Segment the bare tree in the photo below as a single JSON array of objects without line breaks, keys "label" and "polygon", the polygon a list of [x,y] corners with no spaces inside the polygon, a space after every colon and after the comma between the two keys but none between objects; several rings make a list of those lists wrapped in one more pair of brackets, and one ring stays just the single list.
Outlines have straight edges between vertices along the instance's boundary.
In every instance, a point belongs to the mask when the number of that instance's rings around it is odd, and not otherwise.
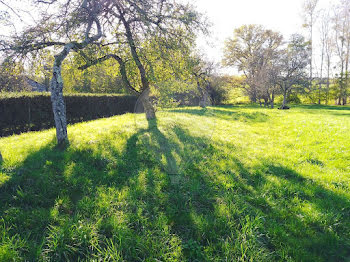
[{"label": "bare tree", "polygon": [[326,85],[326,103],[327,105],[329,100],[330,86],[330,78],[332,59],[334,51],[334,43],[333,38],[331,34],[329,34],[325,42],[326,63],[327,70]]},{"label": "bare tree", "polygon": [[303,36],[296,34],[291,36],[291,39],[287,47],[284,51],[281,57],[280,64],[280,74],[277,81],[282,93],[283,97],[283,103],[280,109],[285,109],[287,102],[287,98],[290,94],[292,90],[295,85],[302,84],[305,78],[305,70],[308,64],[309,60],[308,44],[305,40]]},{"label": "bare tree", "polygon": [[226,41],[225,46],[225,50],[223,64],[227,66],[234,66],[246,76],[246,87],[244,87],[252,102],[256,102],[261,92],[260,88],[264,88],[265,84],[263,78],[267,68],[277,50],[279,49],[282,43],[282,36],[278,33],[265,29],[259,25],[245,25],[235,30],[234,37]]},{"label": "bare tree", "polygon": [[209,93],[210,93],[211,83],[210,79],[214,72],[215,67],[214,63],[206,61],[207,60],[203,59],[203,55],[197,54],[194,55],[188,59],[187,64],[188,70],[194,78],[194,82],[195,81],[197,85],[197,89],[200,96],[199,106],[203,108],[208,107],[211,103]]},{"label": "bare tree", "polygon": [[279,59],[281,59],[283,39],[282,35],[267,29],[266,33],[268,37],[267,39],[267,43],[264,49],[261,49],[262,53],[259,54],[261,63],[257,73],[255,86],[257,86],[259,100],[262,99],[264,100],[264,105],[265,107],[269,105],[274,109],[274,102],[275,96],[277,89],[277,78],[280,73]]},{"label": "bare tree", "polygon": [[333,18],[335,35],[335,45],[339,63],[339,71],[338,82],[339,88],[338,97],[336,103],[339,105],[345,105],[347,102],[347,98],[348,94],[347,91],[347,87],[349,79],[348,72],[349,68],[350,48],[350,1],[346,0],[342,0],[340,5],[336,6],[334,10],[334,14]]},{"label": "bare tree", "polygon": [[334,39],[333,41],[334,35],[332,34],[331,27],[331,20],[329,10],[327,13],[324,9],[322,17],[320,30],[321,38],[321,49],[322,53],[321,60],[321,79],[319,85],[319,91],[320,91],[322,83],[323,75],[323,62],[325,59],[327,73],[326,74],[326,87],[325,98],[325,102],[327,105],[329,100],[330,84],[330,74],[332,59],[334,48]]},{"label": "bare tree", "polygon": [[310,87],[312,90],[313,72],[313,31],[316,18],[316,9],[318,2],[318,0],[305,0],[303,6],[305,18],[305,22],[304,26],[309,29],[309,35],[310,55],[309,67],[310,73],[309,72],[310,83]]},{"label": "bare tree", "polygon": [[[325,57],[325,56],[330,55],[329,51],[329,36],[330,32],[329,27],[330,22],[329,15],[324,9],[322,12],[321,18],[320,37],[321,51],[320,72],[319,82],[318,97],[318,104],[321,104],[321,96],[323,81],[323,71],[325,59],[327,64],[327,68],[328,76],[329,77],[330,63],[330,57],[326,57],[326,60]],[[329,79],[328,77],[327,82],[327,90],[329,90]]]}]

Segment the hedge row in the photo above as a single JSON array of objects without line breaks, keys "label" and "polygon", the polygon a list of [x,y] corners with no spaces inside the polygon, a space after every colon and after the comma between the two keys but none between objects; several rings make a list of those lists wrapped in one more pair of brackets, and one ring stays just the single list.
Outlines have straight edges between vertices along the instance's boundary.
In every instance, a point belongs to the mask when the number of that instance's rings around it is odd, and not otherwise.
[{"label": "hedge row", "polygon": [[[50,96],[48,93],[26,93],[24,94],[0,94],[0,136],[4,136],[29,131],[36,131],[48,128],[55,127]],[[69,124],[122,114],[129,112],[133,112],[137,97],[125,95],[115,95],[77,94],[69,94],[64,97],[66,105],[67,117],[67,121]]]}]

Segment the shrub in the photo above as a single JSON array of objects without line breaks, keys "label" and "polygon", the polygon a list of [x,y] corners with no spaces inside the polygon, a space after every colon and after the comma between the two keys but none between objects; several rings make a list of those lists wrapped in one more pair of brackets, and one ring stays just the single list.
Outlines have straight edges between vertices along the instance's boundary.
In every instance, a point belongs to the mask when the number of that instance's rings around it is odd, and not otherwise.
[{"label": "shrub", "polygon": [[[48,93],[4,93],[0,95],[0,136],[4,136],[27,131],[36,131],[48,128],[55,127],[50,96]],[[119,95],[75,94],[69,94],[65,96],[67,116],[67,121],[69,124],[122,114],[129,112],[133,112],[137,97],[125,95]]]},{"label": "shrub", "polygon": [[219,105],[223,104],[229,99],[230,83],[230,78],[225,76],[216,76],[211,78],[210,85],[210,94],[212,102],[215,105]]}]

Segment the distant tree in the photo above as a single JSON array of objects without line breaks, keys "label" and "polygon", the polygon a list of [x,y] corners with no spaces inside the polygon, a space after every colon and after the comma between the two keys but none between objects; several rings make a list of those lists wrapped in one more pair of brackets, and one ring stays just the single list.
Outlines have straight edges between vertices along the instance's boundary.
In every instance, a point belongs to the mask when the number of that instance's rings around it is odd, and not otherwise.
[{"label": "distant tree", "polygon": [[350,48],[350,1],[346,0],[342,0],[340,4],[335,7],[333,19],[335,35],[335,44],[337,56],[338,56],[339,64],[338,68],[339,72],[337,81],[338,83],[339,89],[337,101],[337,105],[345,105],[347,102],[349,79]]},{"label": "distant tree", "polygon": [[210,92],[211,100],[214,105],[218,105],[222,104],[226,101],[228,100],[229,96],[230,85],[231,81],[231,77],[229,76],[212,75],[210,78]]},{"label": "distant tree", "polygon": [[330,84],[330,73],[333,51],[334,46],[333,41],[333,37],[331,33],[331,21],[329,12],[323,9],[321,17],[320,36],[321,50],[320,73],[319,85],[318,96],[318,104],[321,104],[321,98],[322,86],[324,83],[324,76],[323,78],[324,73],[323,68],[324,70],[324,63],[326,63],[326,84],[325,99],[325,103],[328,104]]},{"label": "distant tree", "polygon": [[0,92],[13,92],[26,91],[28,87],[27,82],[26,84],[24,73],[25,75],[23,63],[22,64],[18,62],[9,60],[5,60],[0,66]]},{"label": "distant tree", "polygon": [[304,84],[306,77],[305,70],[308,64],[310,54],[308,50],[308,44],[303,36],[297,34],[293,34],[288,44],[288,45],[282,53],[280,60],[279,69],[280,73],[277,78],[277,82],[280,88],[281,92],[283,96],[283,103],[281,108],[284,109],[287,103],[287,99],[291,92],[293,88],[297,85]]},{"label": "distant tree", "polygon": [[330,96],[330,85],[331,69],[332,61],[335,49],[334,44],[334,34],[331,30],[330,25],[330,20],[331,19],[327,18],[323,20],[322,27],[322,32],[323,37],[322,38],[324,42],[324,48],[326,59],[327,76],[326,79],[326,96],[325,100],[326,104],[328,104]]},{"label": "distant tree", "polygon": [[199,105],[203,108],[207,107],[211,103],[210,98],[211,78],[214,73],[215,68],[214,63],[208,61],[203,58],[203,55],[197,54],[191,56],[187,61],[187,69],[193,77],[195,82],[197,86],[198,93],[200,94],[200,98]]},{"label": "distant tree", "polygon": [[223,64],[227,66],[236,66],[241,73],[242,71],[246,78],[246,84],[245,89],[252,102],[256,102],[259,97],[260,99],[262,94],[266,95],[266,90],[263,90],[269,85],[266,85],[269,78],[267,73],[281,46],[283,37],[279,33],[264,29],[261,25],[245,25],[235,30],[233,38],[228,39],[225,43],[225,47]]},{"label": "distant tree", "polygon": [[316,18],[316,8],[319,0],[305,0],[303,6],[304,16],[305,22],[304,27],[308,28],[309,32],[309,39],[310,53],[309,68],[310,72],[309,75],[310,83],[310,87],[312,90],[313,72],[313,34],[314,26]]},{"label": "distant tree", "polygon": [[278,79],[280,75],[281,71],[280,61],[283,50],[278,50],[267,64],[264,65],[258,73],[257,78],[255,85],[257,86],[259,99],[263,99],[264,105],[265,107],[269,105],[269,106],[274,109],[275,97],[279,92],[278,83]]}]

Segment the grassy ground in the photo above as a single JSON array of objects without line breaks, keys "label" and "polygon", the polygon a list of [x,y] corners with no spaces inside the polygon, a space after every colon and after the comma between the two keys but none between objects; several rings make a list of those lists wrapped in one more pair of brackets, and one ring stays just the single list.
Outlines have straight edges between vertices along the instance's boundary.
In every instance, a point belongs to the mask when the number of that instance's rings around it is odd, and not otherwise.
[{"label": "grassy ground", "polygon": [[19,135],[0,139],[0,146],[4,159],[0,167],[0,261],[255,261],[350,261],[350,107],[302,106],[283,111],[250,107],[212,107],[205,111],[198,108],[188,108],[159,113],[158,123],[147,123],[142,115],[131,114],[74,125],[69,128],[70,145],[65,151],[54,148],[54,130]]}]

